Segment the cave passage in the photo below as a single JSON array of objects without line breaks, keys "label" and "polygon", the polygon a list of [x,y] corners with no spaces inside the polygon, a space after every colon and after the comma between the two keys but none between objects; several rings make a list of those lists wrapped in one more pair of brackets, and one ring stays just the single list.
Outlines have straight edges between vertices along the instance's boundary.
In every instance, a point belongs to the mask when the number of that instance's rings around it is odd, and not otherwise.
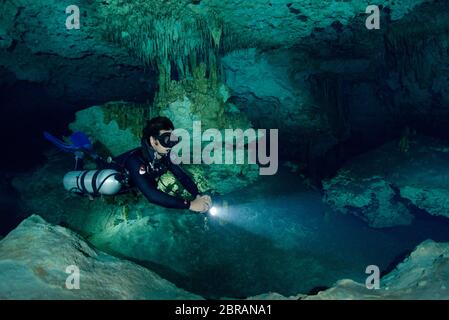
[{"label": "cave passage", "polygon": [[[415,0],[379,1],[375,16],[377,28],[367,27],[370,16],[366,1],[354,0],[313,1],[211,0],[146,1],[142,0],[80,0],[81,28],[67,28],[65,3],[50,1],[0,1],[0,132],[2,139],[0,162],[0,271],[23,285],[22,270],[39,278],[37,282],[59,290],[52,277],[65,273],[53,266],[62,256],[49,254],[56,261],[31,261],[30,270],[23,268],[21,250],[11,253],[22,268],[12,268],[11,259],[1,251],[5,238],[31,215],[40,215],[48,224],[65,227],[99,250],[136,263],[184,290],[207,299],[246,298],[272,293],[288,297],[316,293],[346,278],[365,284],[367,266],[378,266],[382,276],[389,273],[426,239],[449,243],[449,13],[447,1]],[[139,192],[97,197],[97,180],[91,184],[95,195],[66,193],[62,182],[64,175],[73,170],[73,157],[56,149],[42,137],[45,130],[62,139],[81,131],[92,139],[95,151],[107,160],[142,145],[150,137],[159,137],[167,128],[141,131],[156,115],[170,118],[174,127],[195,134],[194,125],[200,120],[204,129],[265,130],[269,133],[266,168],[257,142],[258,163],[222,165],[185,164],[202,194],[212,192],[216,207],[207,214],[164,208],[148,202]],[[448,282],[436,263],[401,292],[428,296],[427,280]],[[151,180],[162,192],[177,196],[188,207],[188,196],[176,179],[168,174]],[[141,280],[115,269],[114,280],[129,280],[124,291],[110,289],[127,298],[135,283],[153,286],[155,279]],[[137,165],[139,175],[152,174],[155,162],[148,159]],[[436,284],[435,298],[447,297],[446,285]],[[274,163],[279,172],[269,177],[259,174]],[[13,290],[0,290],[0,297],[22,297]],[[106,284],[102,277],[95,280],[94,294]],[[402,285],[401,280],[383,278],[384,283],[392,283]],[[50,254],[54,242],[43,244],[38,241]],[[389,290],[373,298],[394,297]],[[37,297],[46,297],[49,290],[45,287]],[[82,248],[75,247],[75,254],[86,255]],[[244,151],[250,156],[252,140]],[[24,237],[27,245],[33,234]]]}]

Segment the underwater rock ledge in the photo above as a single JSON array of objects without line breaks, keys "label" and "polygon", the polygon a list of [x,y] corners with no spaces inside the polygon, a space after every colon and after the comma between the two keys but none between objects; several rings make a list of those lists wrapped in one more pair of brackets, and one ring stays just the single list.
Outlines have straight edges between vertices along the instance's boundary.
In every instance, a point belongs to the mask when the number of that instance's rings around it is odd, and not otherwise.
[{"label": "underwater rock ledge", "polygon": [[320,292],[315,296],[310,296],[305,299],[309,300],[348,299],[377,299],[392,300],[401,299],[414,300],[419,299],[423,300],[430,299],[449,299],[449,292],[447,288],[449,287],[449,243],[437,243],[431,240],[427,240],[422,243],[401,263],[397,266],[395,270],[382,278],[380,282],[380,289],[376,290],[368,290],[364,284],[358,283],[351,280],[341,280],[333,287],[327,290]]},{"label": "underwater rock ledge", "polygon": [[361,155],[351,160],[340,169],[336,176],[322,182],[325,194],[324,201],[336,210],[345,214],[353,214],[364,220],[372,227],[380,228],[410,224],[413,219],[413,213],[421,210],[428,214],[439,216],[449,217],[449,190],[447,183],[449,172],[447,166],[447,160],[449,152],[449,146],[445,141],[423,136],[404,135],[400,140],[392,141],[376,149]]},{"label": "underwater rock ledge", "polygon": [[[158,299],[202,299],[201,297],[184,291],[168,281],[163,279],[151,271],[128,261],[119,259],[91,248],[82,238],[75,233],[65,228],[49,224],[37,215],[33,215],[22,222],[19,226],[0,241],[0,299]],[[66,280],[71,274],[66,272],[66,267],[76,265],[80,271],[80,290],[70,290],[66,288]]]},{"label": "underwater rock ledge", "polygon": [[264,294],[248,298],[252,300],[285,300],[283,299],[294,300],[300,299],[307,300],[408,300],[449,299],[449,251],[449,243],[437,243],[431,240],[426,240],[415,248],[411,254],[390,273],[380,279],[380,289],[369,290],[364,283],[359,283],[349,279],[344,279],[339,281],[332,287],[326,290],[320,291],[315,295],[302,295],[286,297],[276,293]]}]

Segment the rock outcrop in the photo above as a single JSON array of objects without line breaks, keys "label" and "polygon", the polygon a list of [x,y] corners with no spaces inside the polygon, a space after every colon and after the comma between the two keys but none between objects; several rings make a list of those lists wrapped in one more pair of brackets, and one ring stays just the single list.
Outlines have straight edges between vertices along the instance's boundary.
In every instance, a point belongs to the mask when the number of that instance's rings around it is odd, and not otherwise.
[{"label": "rock outcrop", "polygon": [[372,290],[367,289],[365,284],[358,283],[351,280],[341,280],[333,287],[327,290],[320,292],[314,296],[309,296],[305,298],[306,300],[355,299],[359,300],[364,299],[386,299],[395,300],[399,299],[410,300],[424,300],[428,299],[443,300],[449,299],[449,244],[445,243],[438,243],[428,240],[418,246],[403,262],[398,265],[396,269],[380,279],[380,289]]},{"label": "rock outcrop", "polygon": [[275,292],[254,296],[247,299],[252,300],[360,300],[444,300],[449,299],[449,243],[438,243],[431,240],[426,240],[415,248],[413,252],[391,272],[379,279],[379,289],[368,289],[365,283],[361,283],[348,279],[339,280],[335,285],[330,288],[321,290],[317,294],[311,295],[299,294],[295,296],[286,297]]},{"label": "rock outcrop", "polygon": [[[6,237],[0,241],[0,299],[201,299],[201,297],[188,293],[163,279],[153,272],[131,262],[110,256],[93,248],[74,232],[59,226],[50,225],[38,216],[34,215],[24,221]],[[77,280],[68,277],[75,274],[75,265],[79,271],[79,289],[67,289],[66,280],[69,287],[77,285]]]},{"label": "rock outcrop", "polygon": [[447,164],[449,157],[449,145],[443,141],[421,136],[405,136],[399,141],[395,140],[350,161],[340,169],[336,176],[323,182],[326,202],[339,212],[355,214],[365,220],[373,227],[387,227],[397,225],[409,224],[413,218],[413,212],[419,209],[430,214],[449,217],[449,189],[447,183],[449,175]]}]

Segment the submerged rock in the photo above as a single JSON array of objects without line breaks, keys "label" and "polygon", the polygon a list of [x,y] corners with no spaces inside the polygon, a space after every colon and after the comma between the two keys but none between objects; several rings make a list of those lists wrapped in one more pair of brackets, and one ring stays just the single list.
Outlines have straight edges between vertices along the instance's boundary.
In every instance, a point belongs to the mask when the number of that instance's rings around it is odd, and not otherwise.
[{"label": "submerged rock", "polygon": [[357,215],[374,227],[386,227],[411,223],[413,217],[412,212],[418,208],[430,214],[449,217],[449,187],[447,183],[449,176],[449,145],[442,141],[426,137],[413,137],[411,138],[402,138],[399,142],[393,141],[354,159],[343,166],[334,178],[323,181],[326,202],[339,212]]},{"label": "submerged rock", "polygon": [[351,213],[361,218],[371,226],[380,228],[395,225],[406,225],[412,222],[413,217],[407,208],[403,203],[396,201],[396,193],[392,186],[386,181],[378,176],[359,179],[351,177],[349,171],[339,172],[339,175],[330,182],[324,182],[323,185],[326,191],[326,202],[339,212],[347,213]]},{"label": "submerged rock", "polygon": [[[153,272],[131,262],[110,256],[91,247],[79,236],[75,233],[62,227],[49,224],[37,215],[33,215],[24,221],[13,231],[0,242],[0,299],[7,299],[201,299],[201,297],[187,292],[178,288],[173,284],[163,279]],[[75,266],[79,268],[80,276],[79,290],[75,289],[70,290],[66,288],[66,279],[72,274],[65,271],[68,266]]]},{"label": "submerged rock", "polygon": [[409,300],[420,299],[449,299],[449,292],[447,288],[449,287],[449,243],[437,243],[431,240],[427,240],[417,247],[404,262],[398,265],[396,269],[381,279],[380,284],[380,289],[376,290],[370,290],[366,288],[365,284],[358,283],[351,280],[341,280],[333,287],[319,293],[315,296],[310,296],[305,299],[314,300],[343,299],[405,299]]},{"label": "submerged rock", "polygon": [[75,120],[68,127],[73,131],[81,131],[85,133],[96,143],[102,146],[106,153],[102,156],[117,156],[140,145],[140,140],[139,136],[143,126],[143,112],[148,106],[124,102],[110,102],[100,106],[93,106],[77,112]]},{"label": "submerged rock", "polygon": [[317,295],[308,295],[300,294],[296,296],[286,297],[277,293],[272,292],[251,297],[247,300],[296,300],[300,299],[307,300],[395,300],[402,299],[406,300],[429,299],[449,299],[449,243],[437,243],[431,240],[426,240],[415,248],[411,254],[391,272],[380,279],[380,289],[367,289],[366,284],[357,282],[350,279],[344,279],[337,282],[333,287],[319,291]]},{"label": "submerged rock", "polygon": [[268,293],[262,294],[255,296],[250,297],[246,300],[298,300],[304,297],[306,297],[306,295],[300,294],[296,296],[294,296],[286,297],[280,294],[272,292]]}]

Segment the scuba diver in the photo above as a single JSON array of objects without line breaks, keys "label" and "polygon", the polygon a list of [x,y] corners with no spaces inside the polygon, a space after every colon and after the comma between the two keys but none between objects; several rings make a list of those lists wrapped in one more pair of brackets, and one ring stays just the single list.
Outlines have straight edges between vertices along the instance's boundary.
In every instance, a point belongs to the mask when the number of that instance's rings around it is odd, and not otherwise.
[{"label": "scuba diver", "polygon": [[[96,195],[102,194],[111,195],[137,188],[150,202],[167,208],[188,209],[194,212],[205,213],[211,208],[211,197],[207,195],[200,195],[197,186],[182,168],[172,162],[171,150],[180,140],[173,134],[174,126],[171,120],[165,117],[157,117],[147,121],[142,133],[141,146],[126,152],[114,158],[103,159],[92,151],[92,143],[82,132],[75,132],[70,138],[73,144],[66,144],[45,131],[44,136],[61,149],[75,154],[75,170],[66,174],[64,178],[64,185],[67,190],[81,194]],[[158,179],[169,170],[170,172],[195,199],[191,201],[170,195],[157,189]],[[96,161],[97,170],[83,170],[83,158],[86,153]]]}]

